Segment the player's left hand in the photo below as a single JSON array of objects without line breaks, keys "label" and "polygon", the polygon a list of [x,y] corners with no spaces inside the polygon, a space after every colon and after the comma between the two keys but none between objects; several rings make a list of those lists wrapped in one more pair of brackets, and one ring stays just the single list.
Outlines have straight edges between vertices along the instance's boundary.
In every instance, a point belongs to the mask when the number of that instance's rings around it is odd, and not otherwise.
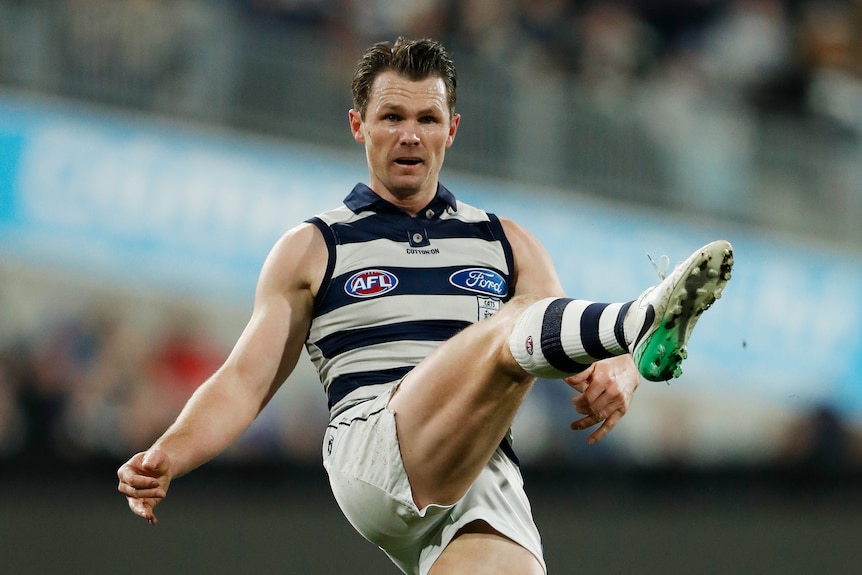
[{"label": "player's left hand", "polygon": [[157,524],[157,518],[153,511],[154,507],[165,498],[171,481],[170,470],[170,459],[165,452],[154,447],[148,451],[138,453],[120,467],[117,473],[119,480],[118,491],[126,496],[128,504],[132,512],[145,519],[152,525]]},{"label": "player's left hand", "polygon": [[635,390],[640,382],[640,375],[630,355],[624,355],[593,363],[587,370],[563,380],[580,393],[572,399],[576,412],[586,416],[571,423],[571,430],[583,430],[597,424],[602,425],[588,437],[588,442],[593,445],[607,435],[627,412]]}]

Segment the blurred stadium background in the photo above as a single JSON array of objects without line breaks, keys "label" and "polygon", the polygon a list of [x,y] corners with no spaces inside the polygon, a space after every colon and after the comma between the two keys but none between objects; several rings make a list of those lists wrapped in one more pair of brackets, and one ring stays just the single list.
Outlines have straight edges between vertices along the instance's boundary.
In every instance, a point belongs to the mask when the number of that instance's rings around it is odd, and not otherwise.
[{"label": "blurred stadium background", "polygon": [[628,299],[656,280],[647,255],[675,262],[709,239],[725,236],[737,249],[735,276],[723,300],[701,321],[683,377],[669,385],[643,384],[626,419],[597,447],[567,429],[572,416],[564,384],[539,382],[516,422],[516,443],[554,574],[597,569],[611,573],[856,573],[862,522],[862,4],[859,0],[462,0],[0,0],[0,556],[4,573],[396,573],[385,559],[350,530],[334,505],[320,468],[319,443],[326,420],[325,400],[309,364],[304,364],[239,443],[212,464],[176,482],[154,530],[129,515],[115,488],[114,469],[132,453],[146,447],[171,422],[189,394],[223,359],[248,317],[257,271],[274,239],[298,221],[337,204],[355,182],[367,179],[362,151],[350,137],[347,122],[351,66],[368,43],[401,35],[437,37],[450,47],[458,67],[461,128],[442,179],[459,197],[525,223],[548,246],[570,294],[592,299]]}]

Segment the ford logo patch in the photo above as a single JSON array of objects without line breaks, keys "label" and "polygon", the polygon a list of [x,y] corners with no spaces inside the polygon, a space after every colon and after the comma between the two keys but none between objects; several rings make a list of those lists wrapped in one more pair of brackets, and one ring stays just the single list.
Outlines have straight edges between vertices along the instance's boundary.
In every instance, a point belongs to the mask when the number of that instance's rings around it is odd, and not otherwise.
[{"label": "ford logo patch", "polygon": [[354,273],[346,282],[344,288],[346,293],[351,296],[359,298],[366,298],[381,295],[391,291],[398,285],[398,278],[393,274],[384,270],[376,269],[370,269]]},{"label": "ford logo patch", "polygon": [[499,274],[492,270],[481,268],[469,268],[454,273],[450,276],[449,280],[452,285],[466,290],[498,297],[505,297],[509,291],[505,279]]}]

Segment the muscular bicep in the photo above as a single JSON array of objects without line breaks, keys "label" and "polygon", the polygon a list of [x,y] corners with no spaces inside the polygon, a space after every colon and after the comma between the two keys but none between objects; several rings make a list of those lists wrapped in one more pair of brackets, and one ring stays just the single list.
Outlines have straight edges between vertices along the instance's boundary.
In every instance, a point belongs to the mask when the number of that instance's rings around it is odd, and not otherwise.
[{"label": "muscular bicep", "polygon": [[565,296],[565,292],[561,284],[552,260],[547,251],[533,234],[518,224],[506,218],[500,218],[505,233],[513,250],[515,269],[515,295],[522,295],[529,294],[543,296]]},{"label": "muscular bicep", "polygon": [[255,390],[262,408],[293,370],[298,360],[309,329],[314,297],[325,269],[327,258],[326,248],[322,236],[313,226],[303,225],[285,234],[273,248],[263,266],[256,289],[253,313],[224,367],[233,371],[238,380]]}]

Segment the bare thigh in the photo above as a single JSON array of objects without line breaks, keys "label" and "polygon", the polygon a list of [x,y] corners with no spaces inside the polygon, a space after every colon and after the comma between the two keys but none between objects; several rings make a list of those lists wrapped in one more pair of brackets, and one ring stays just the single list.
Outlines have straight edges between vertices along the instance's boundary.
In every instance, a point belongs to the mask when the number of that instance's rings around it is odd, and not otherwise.
[{"label": "bare thigh", "polygon": [[526,549],[499,533],[483,521],[476,521],[464,527],[449,544],[431,568],[428,575],[544,575],[544,570],[534,555]]},{"label": "bare thigh", "polygon": [[522,297],[510,302],[495,316],[467,328],[439,347],[413,369],[403,380],[387,406],[395,413],[402,458],[413,492],[415,502],[420,508],[430,503],[451,504],[458,500],[469,488],[505,435],[533,379],[517,365],[508,348],[508,336],[515,318],[533,300]]}]

